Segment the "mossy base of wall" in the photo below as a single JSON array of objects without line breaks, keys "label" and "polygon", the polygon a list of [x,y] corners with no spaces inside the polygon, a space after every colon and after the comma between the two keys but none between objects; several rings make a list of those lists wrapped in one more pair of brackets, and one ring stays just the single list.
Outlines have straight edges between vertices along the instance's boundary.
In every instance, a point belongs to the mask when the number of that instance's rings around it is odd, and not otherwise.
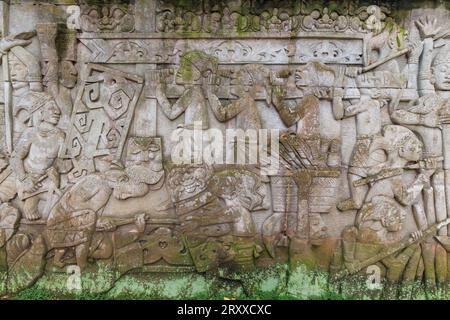
[{"label": "mossy base of wall", "polygon": [[[81,276],[81,290],[70,284],[69,275],[63,274],[47,274],[37,281],[35,285],[14,295],[3,295],[2,299],[25,299],[36,300],[59,299],[217,299],[362,299],[450,299],[450,295],[445,288],[430,290],[424,290],[422,283],[417,283],[397,285],[382,283],[378,288],[370,288],[367,284],[367,277],[358,276],[339,281],[329,282],[328,274],[322,271],[312,270],[302,265],[289,269],[287,265],[280,264],[269,268],[259,269],[253,272],[242,274],[226,274],[226,279],[217,274],[181,273],[142,273],[128,274],[115,281],[115,274],[106,268],[94,274],[85,274]],[[5,275],[0,274],[0,278]]]}]

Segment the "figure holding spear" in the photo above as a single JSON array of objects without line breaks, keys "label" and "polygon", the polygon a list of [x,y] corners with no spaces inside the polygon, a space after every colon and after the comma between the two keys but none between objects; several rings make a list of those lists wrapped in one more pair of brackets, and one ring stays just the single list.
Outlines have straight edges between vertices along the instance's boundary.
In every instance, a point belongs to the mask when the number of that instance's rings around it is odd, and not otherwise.
[{"label": "figure holding spear", "polygon": [[[419,135],[424,144],[424,157],[428,158],[443,159],[436,162],[436,171],[431,177],[429,185],[424,191],[423,195],[425,212],[416,217],[419,228],[423,230],[437,222],[445,221],[449,215],[448,209],[450,205],[449,193],[450,187],[450,142],[449,138],[450,130],[450,116],[445,98],[449,95],[444,93],[450,90],[450,81],[449,83],[450,70],[449,47],[441,48],[437,55],[434,55],[435,40],[439,38],[440,32],[436,19],[425,18],[415,22],[423,40],[419,47],[422,51],[418,63],[418,89],[420,98],[405,109],[393,111],[391,118],[394,122],[405,125]],[[422,245],[422,256],[424,260],[426,278],[429,285],[434,286],[435,282],[443,283],[447,277],[447,255],[443,247],[433,242],[432,238],[428,238]],[[448,232],[445,226],[438,231],[439,236],[447,236]]]}]

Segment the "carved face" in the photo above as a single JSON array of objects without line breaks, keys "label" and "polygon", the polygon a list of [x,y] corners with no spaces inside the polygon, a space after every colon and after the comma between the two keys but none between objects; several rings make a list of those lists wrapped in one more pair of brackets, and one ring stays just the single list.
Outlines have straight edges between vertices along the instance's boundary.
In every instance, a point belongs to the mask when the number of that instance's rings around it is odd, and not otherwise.
[{"label": "carved face", "polygon": [[78,71],[72,61],[67,61],[67,60],[61,62],[61,77],[60,81],[63,86],[70,89],[75,87],[77,80]]},{"label": "carved face", "polygon": [[104,6],[94,6],[86,8],[80,19],[81,23],[82,29],[88,32],[94,32],[98,31],[107,32],[118,32],[122,31],[125,32],[132,31],[134,27],[134,20],[131,14],[128,13],[126,6],[114,5],[110,6],[106,5]]},{"label": "carved face", "polygon": [[10,69],[10,75],[13,87],[15,89],[25,86],[27,83],[28,70],[25,64],[20,61],[15,55],[10,55],[9,61]]},{"label": "carved face", "polygon": [[207,167],[201,166],[188,166],[190,167],[178,168],[174,169],[169,175],[169,187],[174,201],[178,201],[190,198],[201,192],[206,189],[210,177],[210,173]]},{"label": "carved face", "polygon": [[386,228],[387,231],[391,232],[395,232],[400,231],[403,225],[403,223],[405,219],[405,215],[404,211],[392,207],[388,209],[388,212],[381,220],[382,225]]},{"label": "carved face", "polygon": [[416,141],[415,141],[411,139],[406,141],[405,141],[404,145],[400,148],[399,153],[400,157],[401,157],[409,161],[418,161],[421,157],[423,149],[422,145]]},{"label": "carved face", "polygon": [[320,214],[311,214],[309,219],[310,231],[310,235],[311,239],[320,239],[328,236],[327,231],[328,230]]},{"label": "carved face", "polygon": [[180,61],[180,66],[177,71],[175,79],[177,84],[200,84],[199,80],[203,78],[208,78],[210,74],[216,72],[218,62],[217,58],[199,51],[192,51],[184,53]]},{"label": "carved face", "polygon": [[141,139],[137,138],[132,138],[129,143],[127,155],[127,163],[129,162],[133,164],[139,164],[151,161],[161,157],[161,141],[156,139],[144,138]]},{"label": "carved face", "polygon": [[56,125],[59,122],[61,113],[59,108],[55,102],[53,101],[48,101],[44,106],[42,112],[42,120],[45,122]]},{"label": "carved face", "polygon": [[220,25],[221,17],[220,13],[215,12],[211,14],[209,24],[209,28],[210,32],[216,32],[220,29]]},{"label": "carved face", "polygon": [[142,182],[151,185],[155,184],[162,179],[164,172],[162,161],[161,140],[160,138],[138,137],[132,137],[129,141],[127,149],[126,166],[126,171],[129,176],[136,181]]},{"label": "carved face", "polygon": [[123,17],[125,16],[125,12],[121,9],[116,7],[117,8],[112,8],[109,11],[106,7],[102,8],[102,18],[99,22],[100,28],[103,29],[114,30],[120,22]]},{"label": "carved face", "polygon": [[[237,86],[233,87],[233,94],[242,97],[245,93],[249,93],[252,97],[256,97],[259,94],[264,94],[267,87],[268,80],[267,77],[268,77],[267,73],[262,70],[257,69],[252,66],[247,67],[249,68],[243,68],[239,71],[237,75],[236,82]],[[270,94],[267,91],[266,94]]]},{"label": "carved face", "polygon": [[435,84],[436,89],[441,90],[450,90],[450,63],[441,63],[433,67],[433,72]]},{"label": "carved face", "polygon": [[[402,126],[396,125],[386,125],[383,129],[383,136],[384,142],[381,142],[389,147],[387,149],[382,148],[389,152],[398,152],[398,156],[396,155],[396,159],[401,159],[404,163],[404,160],[409,161],[418,161],[422,157],[423,147],[422,143],[416,136],[412,131]],[[374,140],[374,144],[378,143],[377,140]]]},{"label": "carved face", "polygon": [[191,63],[188,61],[184,60],[180,63],[180,67],[178,70],[176,74],[176,83],[179,84],[191,84],[196,82],[201,78],[201,74],[199,70]]}]

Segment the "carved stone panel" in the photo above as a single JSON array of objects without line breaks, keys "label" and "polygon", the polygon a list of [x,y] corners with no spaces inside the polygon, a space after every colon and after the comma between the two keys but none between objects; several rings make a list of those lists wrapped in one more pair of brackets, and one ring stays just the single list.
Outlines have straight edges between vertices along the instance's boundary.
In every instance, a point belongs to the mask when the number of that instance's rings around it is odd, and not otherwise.
[{"label": "carved stone panel", "polygon": [[0,1],[0,54],[1,60],[0,121],[0,298],[18,298],[26,288],[47,288],[57,298],[76,298],[100,294],[109,298],[135,297],[158,298],[258,298],[267,296],[301,298],[340,296],[347,298],[447,298],[450,276],[450,11],[443,1],[297,1],[203,0],[25,1]]}]

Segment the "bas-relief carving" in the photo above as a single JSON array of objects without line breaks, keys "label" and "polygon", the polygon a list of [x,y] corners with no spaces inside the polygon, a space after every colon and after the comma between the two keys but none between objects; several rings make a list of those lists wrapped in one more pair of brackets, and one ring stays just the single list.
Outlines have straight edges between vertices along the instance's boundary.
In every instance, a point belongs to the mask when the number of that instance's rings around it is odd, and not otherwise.
[{"label": "bas-relief carving", "polygon": [[175,1],[158,1],[156,13],[156,24],[158,32],[189,32],[222,33],[239,31],[240,32],[297,32],[301,31],[314,32],[369,32],[375,29],[383,28],[386,22],[393,20],[389,15],[389,9],[385,7],[371,6],[354,6],[350,3],[332,2],[329,7],[319,6],[312,1],[285,1],[279,6],[274,7],[274,3],[267,5],[262,2],[252,7],[247,4],[240,5],[240,2],[212,2],[207,0],[194,3],[189,7],[177,6]]},{"label": "bas-relief carving", "polygon": [[[278,7],[263,4],[249,11],[241,4],[216,5],[204,0],[201,6],[181,6],[157,0],[154,20],[157,32],[143,33],[134,4],[81,5],[78,30],[70,30],[54,21],[36,23],[35,30],[6,36],[0,42],[4,83],[2,128],[4,135],[0,157],[0,249],[7,270],[5,284],[11,294],[30,286],[46,272],[63,272],[68,265],[76,265],[85,273],[105,264],[116,272],[112,283],[127,272],[208,272],[228,279],[274,263],[304,263],[330,271],[332,282],[345,290],[345,280],[365,274],[368,267],[377,266],[389,284],[423,281],[429,291],[448,282],[449,216],[450,158],[448,90],[449,54],[446,24],[429,15],[397,22],[388,7],[343,5],[326,7],[305,1]],[[175,163],[172,151],[182,149],[186,141],[171,142],[171,130],[194,139],[196,128],[203,133],[203,148],[212,144],[214,127],[245,130],[280,129],[279,140],[267,146],[270,158],[279,158],[279,170],[269,173],[264,170],[266,159],[260,158],[250,164]],[[228,147],[246,153],[264,143],[235,138]],[[152,130],[136,130],[144,107],[151,111]],[[111,203],[127,204],[119,215],[105,213]]]},{"label": "bas-relief carving", "polygon": [[80,25],[81,30],[85,32],[103,32],[107,33],[120,32],[129,32],[133,31],[135,26],[134,7],[132,4],[111,3],[104,3],[100,5],[90,5],[86,4],[81,6]]}]

